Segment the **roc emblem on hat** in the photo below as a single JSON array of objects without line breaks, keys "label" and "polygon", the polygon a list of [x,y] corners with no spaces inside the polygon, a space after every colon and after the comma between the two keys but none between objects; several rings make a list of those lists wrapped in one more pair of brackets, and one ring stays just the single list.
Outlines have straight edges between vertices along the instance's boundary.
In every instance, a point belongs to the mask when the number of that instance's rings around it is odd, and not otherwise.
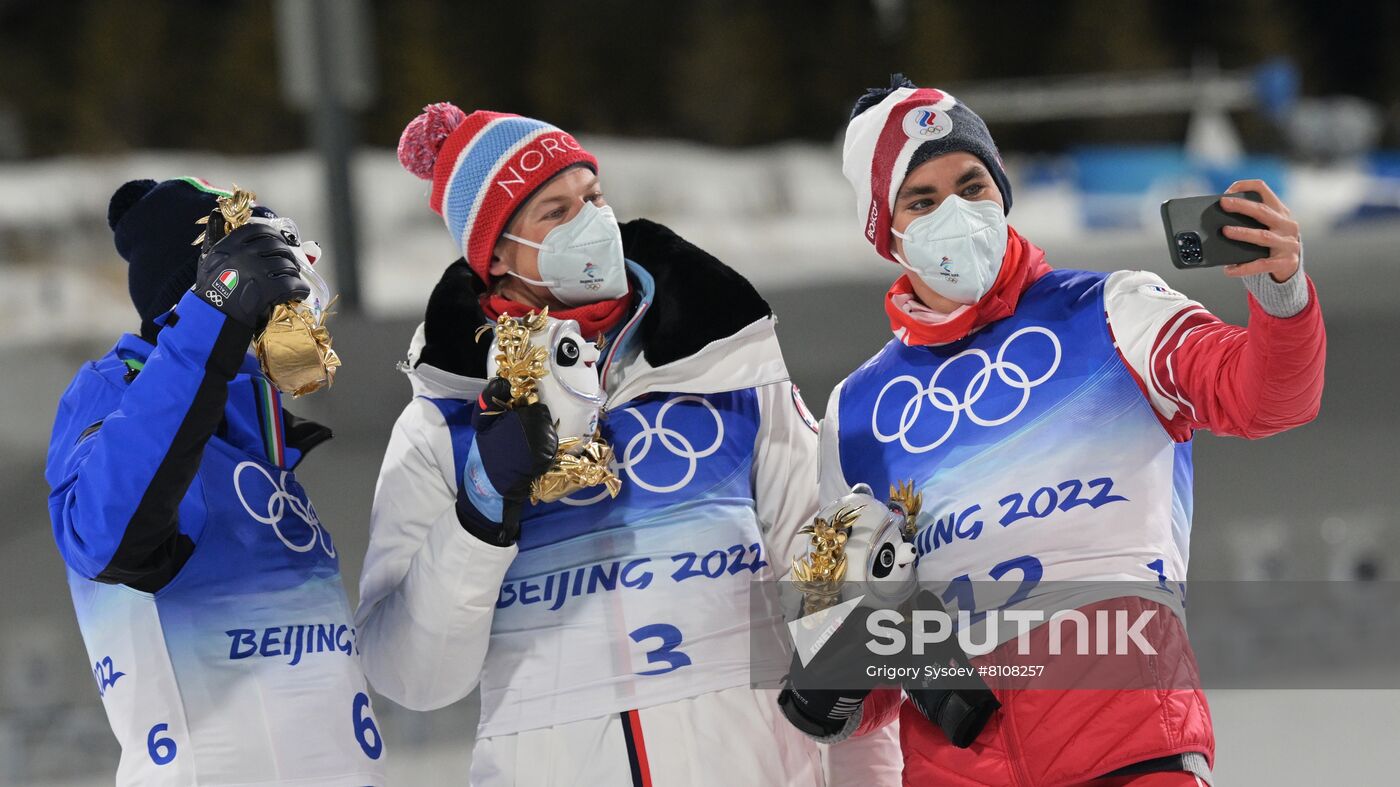
[{"label": "roc emblem on hat", "polygon": [[871,89],[857,101],[847,128],[843,148],[842,172],[855,190],[858,214],[866,237],[880,255],[893,261],[890,226],[896,195],[907,174],[926,161],[956,150],[973,154],[983,162],[1002,195],[1007,212],[1011,208],[1012,193],[1000,155],[984,122],[974,111],[943,90],[918,87],[900,74],[895,74],[888,89]]},{"label": "roc emblem on hat", "polygon": [[905,114],[902,124],[903,131],[910,139],[924,141],[941,139],[953,132],[955,122],[950,110],[957,104],[956,99],[945,94],[943,99],[930,105],[912,108]]}]

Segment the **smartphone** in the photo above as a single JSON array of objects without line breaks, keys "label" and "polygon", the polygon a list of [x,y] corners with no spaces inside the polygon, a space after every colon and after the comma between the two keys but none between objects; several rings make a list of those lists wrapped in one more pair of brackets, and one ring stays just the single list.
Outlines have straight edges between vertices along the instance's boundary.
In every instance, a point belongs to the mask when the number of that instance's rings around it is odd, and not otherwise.
[{"label": "smartphone", "polygon": [[1166,233],[1171,260],[1177,269],[1189,269],[1246,263],[1269,256],[1269,250],[1261,246],[1228,238],[1221,232],[1225,226],[1264,228],[1263,224],[1249,217],[1225,211],[1220,204],[1221,197],[1230,196],[1262,203],[1262,196],[1256,192],[1246,191],[1230,194],[1199,196],[1167,200],[1161,204],[1161,214]]}]

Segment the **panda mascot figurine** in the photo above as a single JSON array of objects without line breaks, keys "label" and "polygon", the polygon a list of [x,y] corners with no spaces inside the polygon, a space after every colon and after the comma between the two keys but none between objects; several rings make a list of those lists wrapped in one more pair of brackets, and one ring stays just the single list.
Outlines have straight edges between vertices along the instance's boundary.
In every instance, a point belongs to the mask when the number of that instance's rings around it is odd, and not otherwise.
[{"label": "panda mascot figurine", "polygon": [[913,543],[914,527],[921,505],[921,496],[909,485],[901,484],[891,489],[889,502],[879,501],[867,484],[856,484],[848,494],[826,505],[802,532],[810,537],[807,553],[793,559],[792,579],[805,598],[802,609],[808,614],[863,595],[861,605],[875,607],[894,607],[912,596],[917,588],[915,568],[917,552]]},{"label": "panda mascot figurine", "polygon": [[549,318],[547,308],[518,319],[502,314],[495,323],[482,327],[495,332],[485,368],[488,378],[501,377],[511,385],[510,407],[539,402],[545,404],[554,420],[559,446],[553,466],[532,485],[532,502],[553,502],[581,489],[602,484],[614,498],[622,484],[611,468],[613,451],[598,435],[598,422],[604,401],[598,375],[599,347],[584,339],[576,321]]}]

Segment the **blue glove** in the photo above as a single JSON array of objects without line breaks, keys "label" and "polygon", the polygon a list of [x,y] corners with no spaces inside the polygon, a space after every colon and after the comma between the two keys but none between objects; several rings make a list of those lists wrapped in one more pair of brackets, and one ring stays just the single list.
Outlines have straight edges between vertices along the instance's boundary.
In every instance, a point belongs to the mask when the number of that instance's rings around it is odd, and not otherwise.
[{"label": "blue glove", "polygon": [[541,403],[505,409],[510,397],[510,384],[499,376],[490,382],[480,396],[472,420],[475,436],[459,488],[456,506],[459,521],[467,531],[490,544],[506,547],[519,539],[520,517],[524,502],[529,496],[532,483],[552,465],[557,452],[558,438],[549,409]]}]

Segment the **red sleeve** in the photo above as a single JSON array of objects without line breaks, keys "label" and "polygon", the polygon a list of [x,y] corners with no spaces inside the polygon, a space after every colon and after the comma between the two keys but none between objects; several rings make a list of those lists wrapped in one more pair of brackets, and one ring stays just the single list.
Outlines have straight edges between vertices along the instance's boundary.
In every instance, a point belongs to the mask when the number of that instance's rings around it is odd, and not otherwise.
[{"label": "red sleeve", "polygon": [[1253,439],[1269,436],[1314,420],[1320,408],[1324,379],[1326,340],[1322,315],[1313,284],[1309,279],[1309,304],[1298,314],[1288,318],[1270,317],[1250,295],[1248,328],[1227,324],[1202,309],[1194,309],[1165,324],[1154,342],[1151,354],[1152,383],[1157,390],[1180,407],[1174,420],[1192,429],[1208,429],[1216,433]]},{"label": "red sleeve", "polygon": [[852,735],[858,737],[883,728],[898,718],[903,697],[902,690],[897,688],[876,688],[863,701],[861,723]]}]

